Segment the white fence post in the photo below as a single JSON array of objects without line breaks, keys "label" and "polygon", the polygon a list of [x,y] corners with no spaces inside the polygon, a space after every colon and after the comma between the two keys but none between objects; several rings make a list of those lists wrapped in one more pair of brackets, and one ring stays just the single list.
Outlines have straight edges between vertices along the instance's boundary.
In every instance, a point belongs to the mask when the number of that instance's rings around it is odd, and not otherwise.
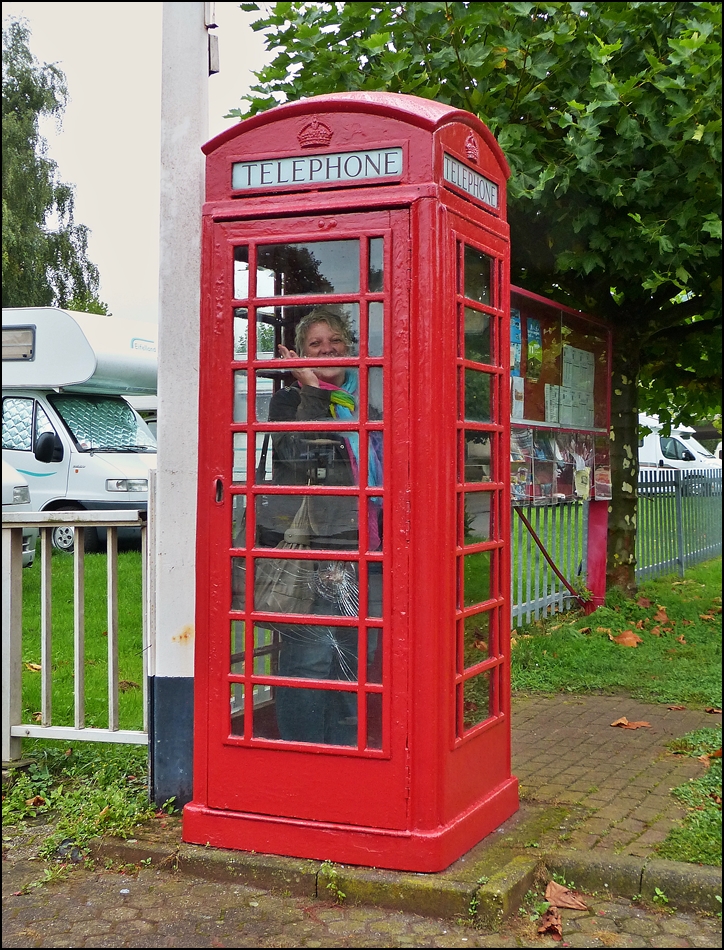
[{"label": "white fence post", "polygon": [[22,707],[22,668],[21,661],[22,639],[22,528],[7,528],[3,525],[2,536],[3,582],[2,625],[2,763],[17,761],[21,756],[21,739],[13,736],[10,729],[20,723]]}]

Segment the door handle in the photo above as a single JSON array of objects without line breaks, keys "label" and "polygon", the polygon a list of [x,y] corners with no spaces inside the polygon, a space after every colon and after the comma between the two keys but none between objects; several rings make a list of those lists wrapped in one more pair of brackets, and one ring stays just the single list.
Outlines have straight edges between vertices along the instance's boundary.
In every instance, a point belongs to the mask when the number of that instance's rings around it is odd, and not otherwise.
[{"label": "door handle", "polygon": [[224,488],[223,481],[219,476],[215,480],[215,502],[219,504],[223,503],[224,495]]}]

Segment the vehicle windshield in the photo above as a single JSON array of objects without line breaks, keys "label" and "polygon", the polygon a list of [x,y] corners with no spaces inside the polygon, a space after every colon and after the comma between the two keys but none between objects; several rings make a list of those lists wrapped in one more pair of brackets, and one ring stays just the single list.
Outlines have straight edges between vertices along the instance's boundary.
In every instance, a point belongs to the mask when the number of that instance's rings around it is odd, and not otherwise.
[{"label": "vehicle windshield", "polygon": [[72,394],[58,394],[49,397],[75,441],[80,452],[156,452],[156,439],[139,414],[121,397]]},{"label": "vehicle windshield", "polygon": [[714,455],[708,450],[692,436],[688,433],[680,433],[681,438],[689,449],[702,457],[714,459]]}]

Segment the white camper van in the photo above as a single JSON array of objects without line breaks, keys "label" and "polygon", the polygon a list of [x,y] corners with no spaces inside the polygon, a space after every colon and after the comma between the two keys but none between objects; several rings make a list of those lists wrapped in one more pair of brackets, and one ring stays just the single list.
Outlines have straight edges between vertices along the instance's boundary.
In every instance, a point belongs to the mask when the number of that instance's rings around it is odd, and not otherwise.
[{"label": "white camper van", "polygon": [[[32,510],[29,487],[26,479],[3,459],[2,464],[2,506],[3,512],[21,513]],[[38,537],[38,528],[25,528],[22,534],[22,557],[23,567],[31,567],[34,561],[36,544]]]},{"label": "white camper van", "polygon": [[639,464],[641,468],[651,467],[670,468],[685,470],[697,470],[716,469],[721,470],[722,462],[700,444],[694,437],[695,430],[690,427],[682,427],[672,428],[670,436],[661,435],[661,426],[657,417],[640,414],[639,419],[640,426],[650,428],[650,432],[639,439]]},{"label": "white camper van", "polygon": [[[149,470],[156,467],[156,439],[124,395],[155,395],[157,382],[157,328],[154,324],[52,308],[3,309],[2,340],[2,458],[24,475],[30,486],[32,510],[92,510],[147,509]],[[58,527],[53,533],[53,544],[60,550],[72,551],[73,529]],[[102,539],[94,529],[86,530],[86,550],[94,550]]]}]

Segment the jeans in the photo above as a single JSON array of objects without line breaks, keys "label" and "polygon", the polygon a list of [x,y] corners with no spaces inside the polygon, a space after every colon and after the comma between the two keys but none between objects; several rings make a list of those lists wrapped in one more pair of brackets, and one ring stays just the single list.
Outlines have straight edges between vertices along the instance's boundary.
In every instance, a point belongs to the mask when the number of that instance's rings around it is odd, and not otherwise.
[{"label": "jeans", "polygon": [[[352,746],[357,746],[357,692],[332,689],[311,689],[292,687],[278,687],[275,691],[277,724],[283,740]],[[290,624],[278,628],[281,638],[278,673],[282,676],[358,682],[358,628],[323,625]],[[382,578],[381,570],[369,577],[369,616],[381,616],[381,592]],[[310,613],[329,615],[339,612],[329,602],[317,597]],[[370,658],[377,647],[376,634],[370,634],[368,642]]]}]

